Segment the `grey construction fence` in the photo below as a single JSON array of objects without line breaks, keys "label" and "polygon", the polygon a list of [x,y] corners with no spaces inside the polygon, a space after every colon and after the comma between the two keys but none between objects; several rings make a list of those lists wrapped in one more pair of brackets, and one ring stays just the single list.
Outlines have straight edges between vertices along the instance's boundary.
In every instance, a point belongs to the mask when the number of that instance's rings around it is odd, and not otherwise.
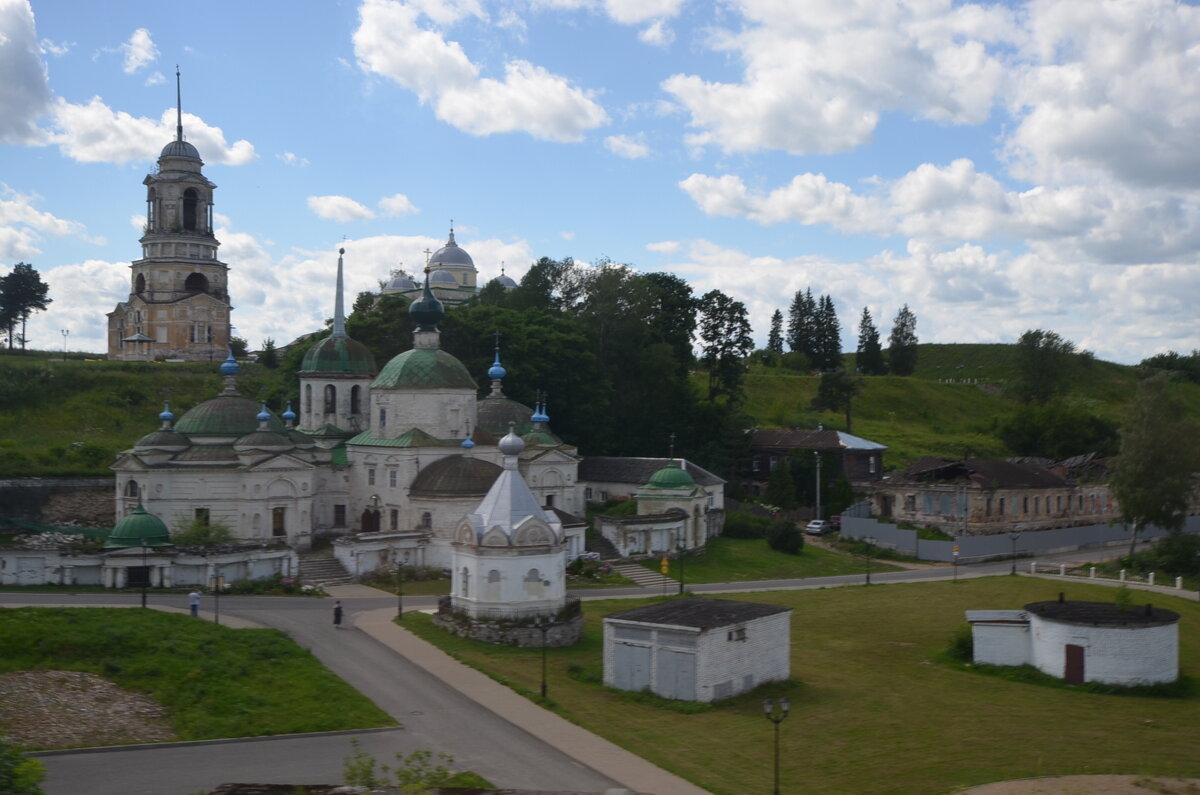
[{"label": "grey construction fence", "polygon": [[[899,528],[895,525],[867,517],[852,515],[848,512],[842,515],[841,536],[848,539],[873,538],[875,544],[923,560],[953,562],[954,546],[958,546],[958,561],[964,563],[1012,555],[1031,556],[1121,544],[1129,546],[1130,530],[1122,524],[1102,524],[981,536],[960,536],[951,541],[920,540],[916,531]],[[1166,531],[1152,526],[1143,529],[1138,542],[1166,535]],[[1200,515],[1187,517],[1184,528],[1185,532],[1200,533]]]}]

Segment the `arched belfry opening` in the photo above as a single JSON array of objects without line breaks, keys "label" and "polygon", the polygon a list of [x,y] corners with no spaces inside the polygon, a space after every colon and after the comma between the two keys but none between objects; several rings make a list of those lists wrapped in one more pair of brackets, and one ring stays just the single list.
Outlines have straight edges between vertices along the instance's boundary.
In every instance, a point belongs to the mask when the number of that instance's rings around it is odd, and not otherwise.
[{"label": "arched belfry opening", "polygon": [[199,196],[198,191],[194,188],[189,188],[184,191],[183,206],[183,226],[185,230],[196,231],[199,227],[198,218]]},{"label": "arched belfry opening", "polygon": [[145,292],[146,286],[146,280],[144,274],[138,273],[134,282],[134,292],[139,295]]},{"label": "arched belfry opening", "polygon": [[209,286],[209,282],[206,276],[200,273],[191,273],[185,281],[185,290],[192,293],[200,293],[207,292]]}]

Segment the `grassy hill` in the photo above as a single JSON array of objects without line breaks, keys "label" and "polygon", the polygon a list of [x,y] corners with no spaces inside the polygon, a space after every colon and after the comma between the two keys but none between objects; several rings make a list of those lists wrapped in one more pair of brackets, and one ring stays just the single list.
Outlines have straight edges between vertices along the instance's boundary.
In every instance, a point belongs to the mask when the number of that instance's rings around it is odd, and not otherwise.
[{"label": "grassy hill", "polygon": [[[165,364],[58,358],[32,352],[24,355],[0,354],[0,476],[107,474],[116,454],[159,425],[157,417],[167,399],[177,415],[220,391],[221,380],[213,363]],[[1001,456],[1009,454],[995,434],[998,423],[1015,411],[1018,405],[1004,395],[1004,385],[1013,375],[1015,345],[951,344],[919,346],[918,368],[913,377],[883,376],[864,378],[864,391],[854,402],[853,433],[889,446],[884,465],[895,468],[920,455]],[[845,427],[844,415],[809,411],[808,406],[818,387],[817,377],[755,365],[746,377],[746,412],[759,427]],[[1082,369],[1069,399],[1108,420],[1119,421],[1137,386],[1136,368],[1095,360]],[[293,378],[282,372],[247,363],[238,379],[241,393],[279,408],[298,390]],[[1200,386],[1179,383],[1176,387],[1195,417],[1200,417]],[[697,374],[698,389],[705,377]]]}]

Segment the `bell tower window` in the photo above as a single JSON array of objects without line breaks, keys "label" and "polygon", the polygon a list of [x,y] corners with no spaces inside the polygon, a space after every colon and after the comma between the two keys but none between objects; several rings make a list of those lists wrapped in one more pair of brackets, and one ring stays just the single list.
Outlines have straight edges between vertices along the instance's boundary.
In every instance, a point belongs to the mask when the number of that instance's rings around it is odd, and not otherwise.
[{"label": "bell tower window", "polygon": [[185,230],[189,230],[196,231],[198,224],[197,211],[199,202],[198,193],[195,188],[189,188],[184,192],[183,207],[183,226]]},{"label": "bell tower window", "polygon": [[135,293],[140,294],[144,293],[146,286],[146,280],[144,274],[138,274],[135,279],[134,288]]},{"label": "bell tower window", "polygon": [[192,273],[186,278],[184,286],[187,291],[191,293],[200,293],[207,292],[209,285],[208,279],[203,274],[197,273]]}]

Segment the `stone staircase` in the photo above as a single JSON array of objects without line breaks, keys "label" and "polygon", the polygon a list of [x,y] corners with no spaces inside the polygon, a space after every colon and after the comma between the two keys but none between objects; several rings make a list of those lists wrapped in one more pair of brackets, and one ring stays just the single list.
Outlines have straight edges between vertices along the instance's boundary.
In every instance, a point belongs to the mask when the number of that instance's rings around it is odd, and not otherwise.
[{"label": "stone staircase", "polygon": [[602,560],[611,561],[620,559],[620,555],[618,551],[611,541],[601,536],[589,532],[585,540],[585,551],[599,554]]},{"label": "stone staircase", "polygon": [[334,557],[333,550],[326,548],[300,553],[299,578],[302,583],[312,585],[339,584],[354,580],[338,560]]},{"label": "stone staircase", "polygon": [[672,595],[678,593],[679,580],[664,576],[657,572],[635,564],[615,564],[612,570],[642,587]]}]

